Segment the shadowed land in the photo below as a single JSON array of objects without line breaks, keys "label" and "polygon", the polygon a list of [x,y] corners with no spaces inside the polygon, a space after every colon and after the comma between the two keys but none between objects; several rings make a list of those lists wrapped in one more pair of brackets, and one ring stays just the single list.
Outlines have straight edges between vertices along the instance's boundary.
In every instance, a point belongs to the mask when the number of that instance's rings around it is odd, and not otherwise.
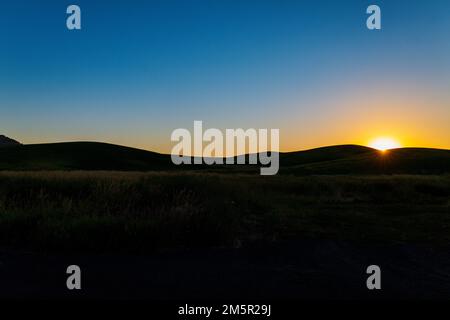
[{"label": "shadowed land", "polygon": [[[43,172],[0,172],[0,297],[16,298],[31,297],[58,297],[181,299],[307,299],[448,298],[450,294],[450,175],[269,176],[191,172],[156,172],[150,173],[93,171]],[[74,262],[83,268],[84,289],[74,294],[65,289],[66,267]],[[383,290],[373,293],[366,289],[366,267],[372,264],[381,265]]]},{"label": "shadowed land", "polygon": [[344,145],[280,154],[280,175],[264,177],[259,175],[259,165],[185,165],[177,166],[171,163],[170,156],[137,149],[102,143],[83,142],[28,145],[11,145],[8,139],[8,146],[0,148],[0,239],[3,244],[49,249],[97,250],[120,249],[139,251],[172,246],[238,246],[247,242],[307,237],[334,238],[346,240],[405,241],[433,241],[443,244],[449,241],[450,169],[450,150],[415,148],[402,148],[383,152],[362,146]]},{"label": "shadowed land", "polygon": [[[215,165],[211,166],[201,165],[187,165],[177,166],[172,163],[169,155],[162,154],[126,147],[104,143],[86,142],[25,145],[18,145],[0,148],[0,170],[103,170],[136,171],[196,170],[200,169],[209,171],[232,172],[255,172],[259,165]],[[280,173],[298,175],[319,174],[435,174],[450,173],[450,150],[422,148],[403,148],[390,150],[383,152],[370,148],[356,145],[341,145],[294,152],[280,153]]]},{"label": "shadowed land", "polygon": [[[199,299],[210,302],[237,301],[244,299],[255,301],[262,299],[297,301],[306,299],[308,304],[313,299],[356,299],[378,300],[383,299],[448,299],[450,295],[450,250],[410,244],[380,244],[354,243],[326,240],[303,240],[267,244],[263,246],[244,247],[239,249],[227,248],[176,250],[144,255],[121,254],[107,255],[92,254],[58,255],[0,252],[0,297],[10,298],[80,298],[121,299],[146,298],[154,301],[175,300],[183,303]],[[83,290],[76,292],[65,289],[67,266],[76,262],[82,269]],[[382,268],[382,290],[371,291],[366,288],[366,267],[375,263]]]},{"label": "shadowed land", "polygon": [[249,243],[308,238],[366,241],[431,243],[447,245],[450,239],[450,175],[337,176],[278,176],[262,177],[258,175],[238,174],[163,172],[150,173],[102,172],[6,172],[0,173],[0,244],[39,250],[92,251],[132,251],[137,252],[169,247],[207,247],[220,246],[239,247]]},{"label": "shadowed land", "polygon": [[[325,298],[448,298],[450,294],[450,171],[449,150],[406,148],[382,152],[366,147],[347,145],[280,154],[280,174],[275,176],[259,176],[259,166],[174,166],[167,155],[101,143],[61,143],[38,145],[17,145],[0,148],[0,283],[0,297],[74,297],[65,288],[65,267],[75,262],[83,267],[86,286],[78,296],[96,298],[209,299],[270,298],[274,299]],[[383,271],[383,291],[375,293],[367,291],[365,268],[371,264],[379,264]]]}]

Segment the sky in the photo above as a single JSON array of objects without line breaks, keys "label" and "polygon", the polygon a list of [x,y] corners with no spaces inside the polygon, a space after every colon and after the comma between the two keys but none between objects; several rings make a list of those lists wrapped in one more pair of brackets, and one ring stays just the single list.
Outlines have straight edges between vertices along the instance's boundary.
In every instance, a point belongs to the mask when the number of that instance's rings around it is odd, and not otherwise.
[{"label": "sky", "polygon": [[[193,130],[193,120],[202,120],[204,128],[280,128],[280,151],[291,151],[329,145],[352,143],[366,145],[375,137],[393,137],[404,146],[450,148],[450,0],[417,1],[389,0],[302,1],[286,0],[182,0],[138,1],[112,0],[32,1],[14,0],[0,5],[0,133],[25,143],[39,143],[69,141],[101,141],[169,153],[173,144],[170,140],[171,132],[178,127]],[[67,30],[66,25],[66,7],[76,3],[81,9],[81,30]],[[368,30],[366,9],[371,3],[381,7],[381,30]]]}]

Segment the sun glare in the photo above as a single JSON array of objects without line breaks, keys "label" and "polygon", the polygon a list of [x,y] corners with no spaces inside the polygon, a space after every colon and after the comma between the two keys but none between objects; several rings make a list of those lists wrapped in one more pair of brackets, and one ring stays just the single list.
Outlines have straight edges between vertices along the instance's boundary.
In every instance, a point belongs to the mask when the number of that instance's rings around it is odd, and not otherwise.
[{"label": "sun glare", "polygon": [[400,143],[394,139],[389,137],[380,137],[371,141],[369,144],[370,147],[383,151],[390,149],[397,148],[401,147]]}]

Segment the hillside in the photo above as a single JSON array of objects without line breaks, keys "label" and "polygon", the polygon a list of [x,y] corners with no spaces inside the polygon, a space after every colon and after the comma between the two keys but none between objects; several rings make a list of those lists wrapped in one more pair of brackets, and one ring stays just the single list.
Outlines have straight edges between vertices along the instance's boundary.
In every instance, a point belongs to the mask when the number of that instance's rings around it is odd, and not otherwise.
[{"label": "hillside", "polygon": [[71,142],[67,143],[40,144],[23,145],[0,149],[0,170],[112,170],[137,171],[158,170],[167,169],[170,164],[168,156],[152,152],[110,144],[93,142]]},{"label": "hillside", "polygon": [[20,145],[20,143],[19,142],[8,137],[4,135],[0,135],[0,147],[13,146]]},{"label": "hillside", "polygon": [[336,146],[331,146],[316,148],[308,150],[284,153],[281,154],[282,162],[284,167],[289,166],[296,166],[306,164],[330,161],[341,159],[351,158],[357,156],[364,154],[370,154],[374,155],[378,151],[368,147],[356,145],[338,145]]},{"label": "hillside", "polygon": [[390,150],[383,152],[371,149],[366,152],[358,153],[347,157],[343,157],[322,161],[317,161],[284,167],[284,173],[299,174],[437,174],[450,173],[450,150],[423,148],[401,148]]},{"label": "hillside", "polygon": [[[137,171],[169,170],[180,169],[188,170],[199,169],[215,170],[235,172],[254,172],[256,166],[176,166],[172,164],[170,156],[138,149],[104,143],[90,142],[71,142],[65,143],[22,145],[14,145],[7,148],[0,148],[0,170],[104,170]],[[280,174],[304,175],[315,174],[390,174],[394,173],[411,174],[433,174],[450,173],[450,150],[419,148],[401,148],[382,152],[366,147],[354,145],[340,145],[295,152],[280,153]]]}]

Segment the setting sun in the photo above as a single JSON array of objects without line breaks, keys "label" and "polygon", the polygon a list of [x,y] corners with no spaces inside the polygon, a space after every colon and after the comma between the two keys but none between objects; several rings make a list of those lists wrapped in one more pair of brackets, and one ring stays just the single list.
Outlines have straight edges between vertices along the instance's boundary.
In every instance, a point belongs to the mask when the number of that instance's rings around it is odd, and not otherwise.
[{"label": "setting sun", "polygon": [[394,139],[389,137],[380,137],[371,141],[369,144],[370,147],[383,151],[390,149],[398,148],[402,147],[400,143]]}]

